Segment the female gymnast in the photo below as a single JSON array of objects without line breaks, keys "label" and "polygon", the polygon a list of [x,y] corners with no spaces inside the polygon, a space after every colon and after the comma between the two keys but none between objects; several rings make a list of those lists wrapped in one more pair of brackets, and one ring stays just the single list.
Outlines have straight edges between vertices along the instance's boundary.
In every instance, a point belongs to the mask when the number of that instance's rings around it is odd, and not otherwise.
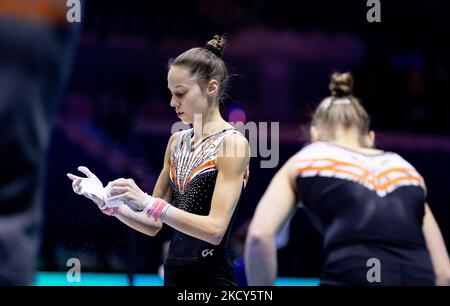
[{"label": "female gymnast", "polygon": [[142,191],[132,179],[118,179],[111,182],[104,188],[100,180],[84,166],[78,169],[88,177],[81,177],[70,174],[75,192],[93,200],[104,213],[115,217],[127,225],[150,236],[156,236],[164,223],[173,228],[174,232],[164,264],[164,284],[170,286],[228,286],[236,285],[236,278],[228,249],[231,224],[242,192],[247,180],[250,154],[247,139],[221,117],[219,106],[225,92],[229,76],[222,56],[225,46],[225,37],[216,36],[203,47],[188,50],[169,62],[168,87],[172,95],[170,105],[183,122],[192,125],[191,129],[174,133],[169,139],[165,155],[163,167],[151,196]]},{"label": "female gymnast", "polygon": [[413,166],[396,153],[373,149],[375,135],[369,128],[369,116],[356,97],[352,95],[353,79],[349,73],[336,73],[331,76],[330,95],[318,105],[313,117],[311,129],[311,142],[287,161],[274,177],[258,205],[248,231],[245,252],[245,266],[249,285],[272,285],[276,279],[277,265],[275,242],[276,234],[294,210],[297,203],[302,203],[314,222],[323,234],[324,239],[323,246],[324,262],[320,279],[320,285],[450,285],[450,263],[443,238],[431,211],[426,202],[426,187],[423,179]]}]

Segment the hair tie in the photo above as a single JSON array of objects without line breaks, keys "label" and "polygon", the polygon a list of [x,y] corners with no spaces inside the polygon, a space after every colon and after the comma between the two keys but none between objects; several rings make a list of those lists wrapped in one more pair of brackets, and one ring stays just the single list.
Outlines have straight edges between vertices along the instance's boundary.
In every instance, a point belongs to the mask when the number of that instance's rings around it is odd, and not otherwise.
[{"label": "hair tie", "polygon": [[351,100],[348,98],[341,98],[333,100],[332,104],[335,105],[342,105],[351,104]]},{"label": "hair tie", "polygon": [[335,105],[347,105],[351,104],[351,100],[348,98],[340,98],[336,99],[331,97],[329,97],[325,99],[324,104],[324,108],[327,109]]},{"label": "hair tie", "polygon": [[204,45],[203,48],[211,52],[215,55],[220,58],[222,57],[222,52],[210,44],[208,43]]}]

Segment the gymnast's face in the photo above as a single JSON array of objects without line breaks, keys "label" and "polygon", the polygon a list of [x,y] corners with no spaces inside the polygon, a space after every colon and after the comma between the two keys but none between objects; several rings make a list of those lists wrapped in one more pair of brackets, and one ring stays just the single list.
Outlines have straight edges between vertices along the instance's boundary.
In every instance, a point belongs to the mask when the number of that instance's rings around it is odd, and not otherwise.
[{"label": "gymnast's face", "polygon": [[179,117],[184,124],[192,124],[194,120],[194,114],[200,114],[203,116],[208,112],[209,108],[207,94],[207,90],[202,90],[195,76],[190,75],[189,71],[185,68],[180,66],[172,66],[168,73],[168,87],[172,95],[170,103],[170,106],[174,107],[178,117]]}]

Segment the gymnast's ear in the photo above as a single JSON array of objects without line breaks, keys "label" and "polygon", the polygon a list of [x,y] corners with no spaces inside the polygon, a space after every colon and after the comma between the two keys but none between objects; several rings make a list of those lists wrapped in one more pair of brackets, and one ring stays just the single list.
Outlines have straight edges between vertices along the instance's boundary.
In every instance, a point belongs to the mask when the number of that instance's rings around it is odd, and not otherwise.
[{"label": "gymnast's ear", "polygon": [[207,90],[207,94],[210,95],[214,95],[218,94],[219,86],[219,82],[215,79],[211,79],[208,83]]},{"label": "gymnast's ear", "polygon": [[311,125],[310,130],[310,138],[311,142],[319,141],[320,139],[320,134],[318,130],[315,126]]},{"label": "gymnast's ear", "polygon": [[375,144],[375,139],[376,135],[374,131],[370,131],[367,136],[367,146],[370,148],[374,148]]}]

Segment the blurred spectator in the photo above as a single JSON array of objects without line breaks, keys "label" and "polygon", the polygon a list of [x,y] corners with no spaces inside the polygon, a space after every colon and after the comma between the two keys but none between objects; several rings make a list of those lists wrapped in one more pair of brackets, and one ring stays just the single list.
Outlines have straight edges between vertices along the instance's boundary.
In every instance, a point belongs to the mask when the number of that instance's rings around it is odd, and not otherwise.
[{"label": "blurred spectator", "polygon": [[0,174],[0,285],[29,285],[33,283],[42,225],[42,196],[44,181],[44,162],[50,134],[51,124],[69,74],[69,63],[73,53],[73,45],[78,26],[69,23],[66,19],[67,8],[66,1],[60,0],[18,1],[2,0],[0,6],[0,148],[1,155]]}]

